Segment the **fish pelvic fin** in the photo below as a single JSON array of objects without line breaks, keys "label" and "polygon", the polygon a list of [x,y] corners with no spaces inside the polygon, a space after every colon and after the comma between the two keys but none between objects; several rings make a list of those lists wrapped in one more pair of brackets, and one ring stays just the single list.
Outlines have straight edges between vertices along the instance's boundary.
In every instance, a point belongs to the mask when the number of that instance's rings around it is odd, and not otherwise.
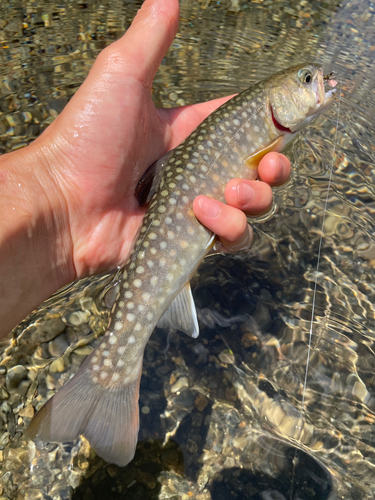
[{"label": "fish pelvic fin", "polygon": [[28,427],[26,434],[27,439],[38,439],[48,442],[62,442],[73,441],[81,435],[85,436],[96,453],[105,460],[122,467],[128,464],[134,457],[137,441],[139,426],[139,414],[138,405],[142,360],[138,364],[131,381],[125,385],[118,385],[114,387],[104,387],[92,380],[89,364],[87,359],[76,375],[43,406],[35,416]]}]

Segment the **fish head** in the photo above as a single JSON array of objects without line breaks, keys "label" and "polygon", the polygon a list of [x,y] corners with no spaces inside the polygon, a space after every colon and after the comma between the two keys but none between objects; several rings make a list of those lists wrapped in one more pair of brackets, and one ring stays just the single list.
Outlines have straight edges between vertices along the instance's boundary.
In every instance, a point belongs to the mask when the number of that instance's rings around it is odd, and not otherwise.
[{"label": "fish head", "polygon": [[[313,121],[333,100],[335,89],[333,88],[336,82],[328,77],[324,77],[323,72],[321,67],[314,64],[305,64],[295,66],[275,74],[268,80],[268,95],[272,117],[275,127],[293,133],[301,129]],[[326,91],[325,86],[332,87]]]}]

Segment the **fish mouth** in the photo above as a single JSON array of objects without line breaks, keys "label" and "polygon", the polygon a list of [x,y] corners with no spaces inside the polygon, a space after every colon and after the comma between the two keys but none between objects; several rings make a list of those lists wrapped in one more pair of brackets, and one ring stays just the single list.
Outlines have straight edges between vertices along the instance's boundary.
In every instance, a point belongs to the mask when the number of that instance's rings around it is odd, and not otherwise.
[{"label": "fish mouth", "polygon": [[271,104],[269,107],[273,123],[276,129],[277,129],[283,132],[289,133],[293,133],[291,129],[286,127],[285,127],[277,121],[274,115],[273,110]]}]

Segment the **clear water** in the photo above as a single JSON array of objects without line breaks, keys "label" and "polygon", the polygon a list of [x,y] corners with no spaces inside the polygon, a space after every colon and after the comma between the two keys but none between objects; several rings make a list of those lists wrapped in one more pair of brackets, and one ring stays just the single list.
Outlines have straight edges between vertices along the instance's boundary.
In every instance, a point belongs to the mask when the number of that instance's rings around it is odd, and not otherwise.
[{"label": "clear water", "polygon": [[[44,446],[28,444],[21,438],[33,412],[68,379],[99,340],[106,326],[111,276],[77,282],[49,300],[14,331],[15,341],[6,340],[0,347],[0,493],[7,499],[195,499],[199,500],[256,499],[373,499],[375,488],[375,308],[374,266],[375,154],[374,136],[375,78],[374,6],[370,1],[332,2],[238,1],[187,1],[182,2],[180,30],[158,73],[154,87],[155,102],[162,106],[184,105],[235,92],[281,68],[307,59],[322,63],[327,71],[335,71],[341,90],[339,115],[337,102],[327,114],[306,131],[288,153],[294,164],[292,179],[276,191],[273,213],[255,222],[256,242],[247,255],[209,257],[193,281],[201,327],[199,340],[156,330],[147,347],[142,381],[140,441],[134,461],[125,470],[106,464],[91,452],[87,442]],[[0,3],[0,152],[7,152],[28,144],[54,119],[83,80],[99,51],[125,31],[140,2],[63,2]],[[26,367],[16,382],[9,382],[12,366]],[[330,170],[332,179],[322,231]],[[312,303],[316,282],[316,302],[311,329]],[[304,386],[310,339],[311,349],[305,390]],[[316,270],[321,235],[322,245],[318,274]]]}]

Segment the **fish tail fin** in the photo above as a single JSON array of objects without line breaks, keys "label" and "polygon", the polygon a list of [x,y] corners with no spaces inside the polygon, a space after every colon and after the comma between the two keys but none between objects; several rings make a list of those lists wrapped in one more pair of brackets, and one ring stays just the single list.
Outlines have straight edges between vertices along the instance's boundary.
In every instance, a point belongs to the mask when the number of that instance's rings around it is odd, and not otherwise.
[{"label": "fish tail fin", "polygon": [[105,387],[93,381],[91,375],[88,363],[84,363],[76,375],[43,406],[31,421],[26,433],[26,439],[38,439],[48,442],[60,442],[73,441],[83,434],[89,441],[91,446],[99,456],[111,463],[121,466],[127,465],[134,457],[137,441],[139,426],[138,397],[142,363],[131,381],[125,385],[109,386]]}]

